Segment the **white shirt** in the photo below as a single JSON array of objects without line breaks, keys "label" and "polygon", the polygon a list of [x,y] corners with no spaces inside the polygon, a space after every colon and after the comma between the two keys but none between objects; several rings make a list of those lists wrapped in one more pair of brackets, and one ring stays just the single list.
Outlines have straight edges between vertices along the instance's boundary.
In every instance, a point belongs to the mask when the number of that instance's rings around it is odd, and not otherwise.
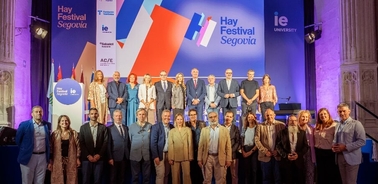
[{"label": "white shirt", "polygon": [[211,86],[210,84],[208,87],[209,90],[207,96],[208,94],[208,98],[210,102],[214,102],[215,101],[215,97],[214,99],[215,95],[215,91],[216,93],[215,89],[215,85]]}]

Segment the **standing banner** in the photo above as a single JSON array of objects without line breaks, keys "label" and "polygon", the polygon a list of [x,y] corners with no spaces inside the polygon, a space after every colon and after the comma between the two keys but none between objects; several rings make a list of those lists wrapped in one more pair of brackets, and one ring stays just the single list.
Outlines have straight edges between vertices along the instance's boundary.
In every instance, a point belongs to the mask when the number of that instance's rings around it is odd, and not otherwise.
[{"label": "standing banner", "polygon": [[116,39],[115,41],[116,35],[116,0],[97,0],[97,13],[96,42],[96,70],[101,70],[106,77],[111,77],[116,69],[116,49],[115,45]]}]

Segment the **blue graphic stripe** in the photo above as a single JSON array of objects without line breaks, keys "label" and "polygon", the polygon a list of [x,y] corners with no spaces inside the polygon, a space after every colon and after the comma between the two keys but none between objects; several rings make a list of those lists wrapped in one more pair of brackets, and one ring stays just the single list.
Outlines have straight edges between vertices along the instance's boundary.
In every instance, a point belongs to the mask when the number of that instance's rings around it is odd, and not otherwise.
[{"label": "blue graphic stripe", "polygon": [[141,7],[143,3],[143,0],[133,0],[129,1],[124,1],[124,2],[117,16],[116,23],[116,39],[118,40],[127,38],[129,33]]},{"label": "blue graphic stripe", "polygon": [[194,13],[190,23],[188,27],[188,29],[185,35],[185,39],[186,38],[190,40],[194,40],[195,39],[197,35],[196,32],[199,32],[201,29],[201,22],[203,19],[203,15],[197,14],[199,13]]}]

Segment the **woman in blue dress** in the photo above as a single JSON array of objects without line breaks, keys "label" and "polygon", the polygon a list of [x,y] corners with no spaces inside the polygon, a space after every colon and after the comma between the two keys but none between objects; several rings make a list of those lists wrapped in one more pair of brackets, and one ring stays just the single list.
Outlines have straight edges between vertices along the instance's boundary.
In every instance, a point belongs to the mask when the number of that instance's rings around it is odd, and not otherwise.
[{"label": "woman in blue dress", "polygon": [[136,115],[136,111],[137,111],[139,105],[138,92],[139,85],[137,81],[137,75],[133,73],[132,73],[127,77],[128,82],[127,86],[128,96],[127,116],[127,126],[128,126],[137,121]]}]

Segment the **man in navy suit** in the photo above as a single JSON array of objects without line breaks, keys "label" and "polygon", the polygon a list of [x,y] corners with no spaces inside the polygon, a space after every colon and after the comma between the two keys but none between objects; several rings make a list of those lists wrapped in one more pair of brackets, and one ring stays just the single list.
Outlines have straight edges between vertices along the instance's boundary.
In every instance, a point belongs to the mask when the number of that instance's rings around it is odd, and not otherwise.
[{"label": "man in navy suit", "polygon": [[150,146],[152,158],[154,159],[154,163],[156,171],[156,183],[161,184],[163,183],[166,184],[168,183],[168,177],[170,170],[170,166],[168,158],[168,136],[169,132],[173,127],[173,126],[170,122],[170,118],[171,114],[170,110],[164,110],[162,113],[162,122],[160,122],[156,124],[151,127],[151,139],[150,143],[151,147]]},{"label": "man in navy suit", "polygon": [[[162,120],[162,114],[163,110],[171,110],[171,106],[172,88],[172,83],[168,81],[167,80],[167,74],[164,70],[160,72],[160,76],[161,80],[160,81],[155,83],[156,95],[156,108],[157,122],[161,122]],[[149,122],[152,123],[154,122]]]},{"label": "man in navy suit", "polygon": [[234,115],[233,121],[235,122],[236,110],[236,109],[238,105],[237,101],[237,97],[240,95],[239,90],[239,85],[237,81],[233,79],[232,78],[232,71],[231,69],[227,69],[225,73],[226,79],[224,79],[220,81],[218,86],[217,93],[221,98],[220,103],[221,108],[222,106],[222,112],[224,113],[228,111],[232,111]]},{"label": "man in navy suit", "polygon": [[[82,167],[83,183],[84,184],[92,183],[97,184],[101,183],[101,179],[103,175],[103,167],[104,157],[106,153],[108,146],[108,132],[106,126],[96,121],[99,115],[97,108],[90,108],[89,113],[90,121],[84,124],[80,128],[80,133],[79,137],[81,152]],[[91,181],[93,177],[95,181]]]},{"label": "man in navy suit", "polygon": [[204,80],[198,78],[199,72],[197,68],[194,68],[191,70],[192,78],[186,82],[186,87],[187,103],[188,109],[196,109],[197,113],[197,119],[199,120],[203,120],[203,111],[205,100],[206,92],[206,88]]},{"label": "man in navy suit", "polygon": [[[109,96],[108,103],[109,110],[113,121],[114,122],[113,116],[113,112],[117,109],[121,111],[122,113],[122,122],[125,126],[126,124],[126,114],[127,102],[128,94],[126,84],[121,82],[120,79],[120,73],[116,70],[113,75],[113,81],[109,82],[107,86],[107,91]],[[133,123],[135,122],[130,122]]]},{"label": "man in navy suit", "polygon": [[110,183],[114,184],[118,183],[123,184],[125,180],[125,170],[126,162],[129,158],[129,143],[128,128],[122,124],[122,119],[123,119],[121,110],[116,109],[113,113],[113,124],[108,128],[109,136],[109,140],[108,155],[109,161],[108,161],[111,166],[110,170]]},{"label": "man in navy suit", "polygon": [[17,160],[20,164],[20,166],[22,177],[22,183],[30,184],[35,183],[44,183],[45,179],[45,175],[50,154],[49,145],[49,140],[51,129],[51,124],[48,122],[42,120],[43,112],[42,107],[38,106],[34,106],[31,113],[32,119],[25,121],[20,124],[16,134],[16,142],[19,147],[19,154]]}]

